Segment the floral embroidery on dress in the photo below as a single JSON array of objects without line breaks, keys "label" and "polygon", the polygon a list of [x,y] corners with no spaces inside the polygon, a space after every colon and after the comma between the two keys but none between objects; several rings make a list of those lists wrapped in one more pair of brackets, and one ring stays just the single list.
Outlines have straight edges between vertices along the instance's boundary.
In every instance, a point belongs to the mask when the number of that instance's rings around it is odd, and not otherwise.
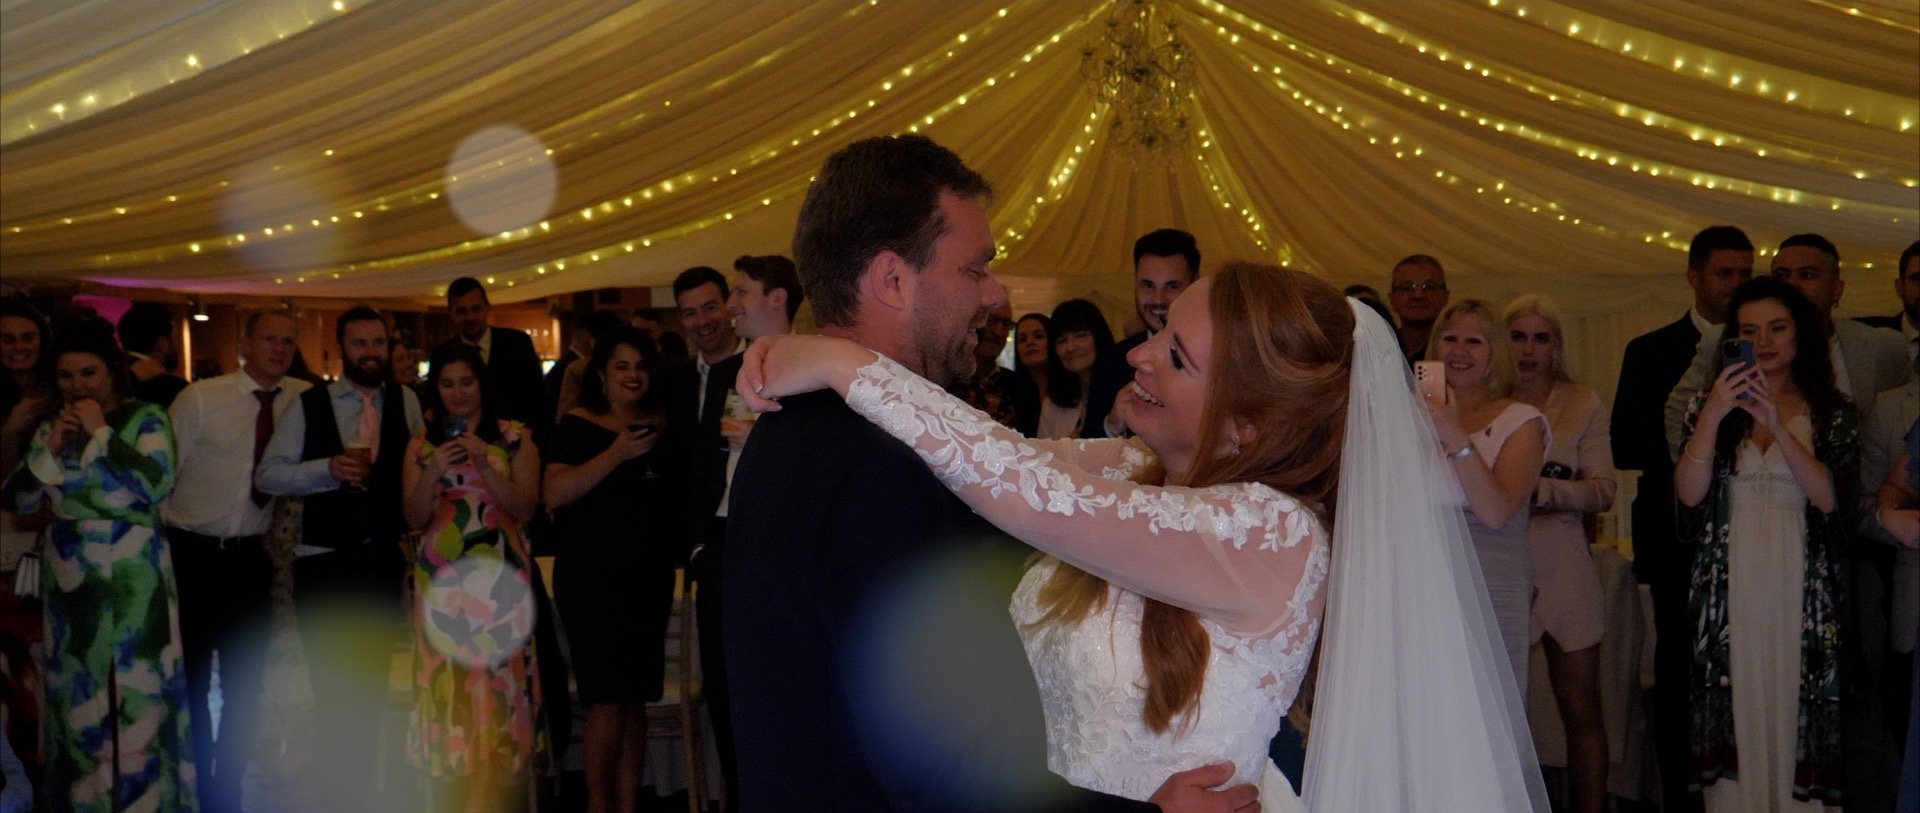
[{"label": "floral embroidery on dress", "polygon": [[[1258,781],[1267,766],[1267,747],[1305,676],[1319,634],[1321,605],[1330,559],[1327,531],[1310,506],[1259,483],[1238,483],[1199,488],[1145,486],[1127,481],[1154,466],[1153,454],[1135,442],[1118,440],[1038,440],[1023,438],[890,360],[883,358],[858,370],[845,399],[850,407],[913,448],[939,479],[989,519],[1007,523],[1025,542],[1074,562],[1062,547],[1096,548],[1109,561],[1134,555],[1167,557],[1172,574],[1143,575],[1131,586],[1112,576],[1107,604],[1075,624],[1040,624],[1038,593],[1059,564],[1048,560],[1029,570],[1009,607],[1037,677],[1047,723],[1050,767],[1076,785],[1143,800],[1171,773],[1227,759],[1236,763],[1236,781]],[[1199,701],[1162,734],[1147,728],[1142,717],[1147,682],[1140,649],[1140,623],[1147,595],[1195,611],[1212,644]],[[1199,609],[1258,604],[1229,623]],[[1135,562],[1126,573],[1154,570]]]}]

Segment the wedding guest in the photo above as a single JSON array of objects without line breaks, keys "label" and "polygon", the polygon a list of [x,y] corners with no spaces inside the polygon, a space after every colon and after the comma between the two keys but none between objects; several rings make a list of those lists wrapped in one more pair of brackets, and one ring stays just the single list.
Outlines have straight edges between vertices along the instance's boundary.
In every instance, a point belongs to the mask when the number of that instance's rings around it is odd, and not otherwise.
[{"label": "wedding guest", "polygon": [[1445,391],[1425,395],[1438,437],[1465,491],[1470,530],[1499,629],[1519,687],[1524,697],[1531,635],[1532,567],[1528,546],[1529,508],[1552,437],[1546,418],[1537,408],[1511,398],[1516,374],[1511,342],[1496,329],[1498,314],[1483,300],[1469,299],[1452,304],[1438,315],[1425,357],[1445,363]]},{"label": "wedding guest", "polygon": [[552,381],[554,373],[558,373],[559,381],[555,403],[556,409],[554,417],[556,421],[577,406],[582,383],[585,379],[586,359],[590,358],[597,343],[626,326],[618,313],[605,310],[594,310],[576,320],[574,337],[569,354],[578,353],[577,357],[570,361],[564,360],[566,368],[556,366],[548,378]]},{"label": "wedding guest", "polygon": [[646,704],[662,695],[666,629],[672,606],[676,567],[687,531],[691,429],[654,376],[658,353],[651,339],[634,329],[624,329],[595,344],[578,407],[560,419],[548,449],[545,476],[547,505],[554,511],[558,553],[554,569],[554,594],[569,646],[579,702],[587,706],[583,736],[589,813],[634,811],[646,754]]},{"label": "wedding guest", "polygon": [[1600,702],[1599,647],[1605,628],[1602,589],[1590,553],[1589,519],[1612,508],[1616,488],[1606,410],[1595,392],[1572,377],[1565,358],[1565,336],[1557,305],[1542,295],[1524,295],[1509,303],[1503,314],[1513,349],[1516,371],[1513,399],[1541,411],[1547,418],[1551,442],[1532,502],[1527,542],[1534,578],[1532,640],[1543,642],[1553,693],[1566,728],[1567,762],[1573,785],[1574,811],[1600,813],[1606,808],[1609,751]]},{"label": "wedding guest", "polygon": [[41,566],[49,635],[45,664],[47,768],[41,791],[48,809],[88,813],[129,810],[189,812],[198,810],[172,562],[157,511],[174,484],[175,458],[171,426],[162,407],[133,398],[127,360],[103,319],[63,324],[53,350],[62,409],[36,429],[25,459],[4,484],[8,506],[23,514],[49,504],[54,516]]},{"label": "wedding guest", "polygon": [[1750,340],[1755,364],[1722,361],[1710,390],[1694,396],[1686,413],[1687,438],[1675,474],[1676,495],[1698,527],[1691,604],[1695,611],[1692,752],[1696,771],[1689,780],[1703,786],[1707,811],[1812,811],[1843,801],[1846,773],[1841,747],[1842,626],[1845,543],[1857,480],[1859,415],[1851,401],[1837,391],[1820,312],[1806,296],[1778,279],[1760,278],[1743,283],[1733,294],[1724,340]]},{"label": "wedding guest", "polygon": [[553,407],[545,401],[539,356],[528,333],[517,329],[491,325],[491,304],[484,286],[473,277],[462,277],[449,284],[446,295],[447,311],[457,330],[457,336],[441,345],[458,342],[477,348],[487,366],[489,378],[496,383],[495,391],[489,393],[495,415],[527,424],[536,438],[544,437]]},{"label": "wedding guest", "polygon": [[1087,407],[1082,436],[1093,438],[1125,436],[1127,431],[1125,416],[1112,413],[1116,403],[1126,403],[1118,397],[1135,376],[1127,358],[1128,354],[1163,329],[1172,302],[1199,277],[1201,265],[1201,255],[1194,235],[1180,229],[1160,228],[1139,237],[1133,245],[1134,275],[1133,283],[1134,303],[1142,329],[1097,355],[1087,387]]},{"label": "wedding guest", "polygon": [[[263,455],[275,423],[311,385],[284,377],[296,346],[296,322],[283,311],[258,311],[247,317],[239,350],[244,365],[240,371],[197,381],[181,392],[169,411],[176,439],[178,479],[163,509],[179,590],[180,615],[202,813],[240,813],[243,781],[253,751],[267,655],[275,569],[263,541],[272,515],[269,496],[252,488],[252,473]],[[217,738],[211,709],[216,662],[219,687]]]},{"label": "wedding guest", "polygon": [[[44,690],[39,666],[44,632],[40,595],[18,595],[14,589],[22,567],[38,572],[39,536],[48,515],[25,516],[14,513],[9,505],[0,505],[0,699],[8,710],[3,733],[27,769],[36,773],[41,761],[39,729]],[[61,403],[54,382],[52,340],[47,319],[27,301],[0,297],[0,419],[0,476],[12,471],[24,456],[34,431]]]},{"label": "wedding guest", "polygon": [[1017,374],[998,365],[998,357],[1006,346],[1014,327],[1011,305],[1003,301],[988,311],[985,322],[976,332],[977,342],[974,352],[975,368],[969,376],[951,386],[948,391],[974,407],[987,413],[1003,425],[1012,428],[1018,426],[1014,395],[1009,381]]},{"label": "wedding guest", "polygon": [[488,371],[476,348],[455,342],[435,349],[427,380],[433,387],[434,413],[441,417],[410,443],[401,477],[408,525],[422,531],[413,570],[413,704],[408,751],[414,765],[435,780],[446,810],[522,810],[528,797],[526,785],[550,753],[541,713],[542,687],[532,638],[538,608],[530,585],[534,572],[523,524],[539,510],[540,456],[526,424],[496,416],[487,405]]},{"label": "wedding guest", "polygon": [[1630,532],[1635,578],[1648,587],[1653,609],[1654,645],[1651,725],[1665,808],[1678,813],[1699,810],[1698,789],[1688,789],[1689,738],[1685,722],[1691,719],[1688,679],[1691,662],[1692,618],[1687,603],[1692,555],[1675,526],[1673,487],[1674,455],[1684,404],[1698,387],[1681,391],[1680,383],[1699,354],[1715,354],[1733,289],[1753,275],[1754,246],[1742,231],[1732,226],[1709,226],[1691,237],[1684,276],[1693,294],[1693,306],[1673,322],[1631,339],[1624,350],[1610,424],[1615,465],[1638,473],[1631,511]]},{"label": "wedding guest", "polygon": [[117,328],[120,343],[132,361],[130,371],[133,383],[132,397],[167,408],[188,382],[173,372],[180,362],[173,338],[175,325],[171,311],[162,304],[137,302],[120,318]]},{"label": "wedding guest", "polygon": [[1394,325],[1394,318],[1391,310],[1377,290],[1367,285],[1357,284],[1348,286],[1342,291],[1345,295],[1366,305],[1382,317],[1390,327]]},{"label": "wedding guest", "polygon": [[[1882,715],[1867,722],[1878,725],[1896,764],[1907,736],[1905,725],[1915,699],[1910,690],[1913,677],[1909,672],[1920,631],[1920,551],[1901,543],[1900,529],[1886,524],[1885,519],[1906,515],[1883,513],[1876,498],[1869,517],[1860,522],[1862,533],[1853,539],[1854,548],[1873,548],[1878,555],[1892,554],[1891,584],[1881,585],[1887,592],[1888,653],[1880,667]],[[1920,375],[1900,387],[1878,394],[1873,415],[1866,418],[1860,444],[1862,478],[1877,498],[1890,477],[1898,472],[1897,458],[1907,450],[1907,435],[1920,411]],[[1872,663],[1861,663],[1862,668],[1872,668]]]},{"label": "wedding guest", "polygon": [[[1904,438],[1904,447],[1877,494],[1877,520],[1908,553],[1920,550],[1920,418],[1914,418]],[[1896,805],[1898,813],[1920,813],[1920,702],[1911,702],[1905,724],[1904,753],[1898,784]],[[1920,647],[1915,647],[1911,657],[1913,667],[1909,677],[1912,701],[1920,701]]]},{"label": "wedding guest", "polygon": [[1012,394],[1015,413],[1014,429],[1031,438],[1037,431],[1042,400],[1047,384],[1047,359],[1051,345],[1049,319],[1046,314],[1034,312],[1022,316],[1016,321],[1013,341],[1015,345],[1013,376],[1009,377],[1008,385]]},{"label": "wedding guest", "polygon": [[1436,316],[1448,305],[1449,297],[1444,271],[1438,259],[1428,254],[1413,254],[1402,259],[1394,267],[1390,276],[1390,307],[1396,319],[1388,321],[1396,325],[1403,349],[1410,363],[1430,357],[1430,336],[1436,323]]},{"label": "wedding guest", "polygon": [[1056,306],[1049,319],[1050,342],[1047,363],[1047,382],[1036,432],[1033,436],[1039,438],[1082,438],[1089,402],[1089,384],[1096,356],[1115,344],[1110,329],[1096,304],[1084,299],[1070,299]]},{"label": "wedding guest", "polygon": [[387,697],[391,655],[400,645],[405,561],[399,544],[408,530],[402,506],[402,465],[409,440],[425,428],[414,392],[391,381],[388,323],[379,311],[361,304],[336,318],[335,337],[343,364],[342,379],[308,389],[279,419],[255,475],[255,487],[265,494],[303,497],[302,525],[293,563],[293,604],[317,709],[313,760],[322,806],[337,813],[369,809],[369,793],[380,784],[375,759]]}]

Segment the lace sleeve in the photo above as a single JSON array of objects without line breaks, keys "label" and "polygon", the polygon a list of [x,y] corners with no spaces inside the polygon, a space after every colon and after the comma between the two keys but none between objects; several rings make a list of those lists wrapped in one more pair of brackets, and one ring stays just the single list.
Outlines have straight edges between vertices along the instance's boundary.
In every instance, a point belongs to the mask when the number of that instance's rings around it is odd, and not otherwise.
[{"label": "lace sleeve", "polygon": [[[1027,543],[1129,590],[1190,610],[1251,636],[1272,632],[1294,607],[1289,605],[1326,533],[1314,513],[1295,499],[1258,484],[1234,484],[1206,488],[1156,487],[1105,479],[1066,459],[1058,446],[1029,441],[890,360],[882,358],[859,369],[848,388],[847,404],[880,428],[911,446],[944,484],[985,518]],[[1102,445],[1078,447],[1092,460]]]},{"label": "lace sleeve", "polygon": [[1148,470],[1155,462],[1154,454],[1136,439],[1047,439],[1027,438],[1024,443],[1043,453],[1052,454],[1057,460],[1109,480],[1134,480]]}]

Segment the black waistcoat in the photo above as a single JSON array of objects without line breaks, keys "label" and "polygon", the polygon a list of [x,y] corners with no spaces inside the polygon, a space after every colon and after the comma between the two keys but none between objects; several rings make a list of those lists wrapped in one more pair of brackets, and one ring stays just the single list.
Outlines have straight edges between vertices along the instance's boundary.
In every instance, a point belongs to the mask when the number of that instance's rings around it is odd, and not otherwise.
[{"label": "black waistcoat", "polygon": [[[369,540],[392,540],[407,532],[402,506],[401,466],[411,438],[404,407],[404,396],[399,387],[391,382],[382,385],[382,409],[378,455],[363,491],[342,487],[305,496],[302,543],[323,548],[345,548]],[[332,457],[344,452],[344,443],[338,432],[331,392],[327,386],[316,386],[301,394],[301,406],[306,422],[301,459],[305,461]]]}]

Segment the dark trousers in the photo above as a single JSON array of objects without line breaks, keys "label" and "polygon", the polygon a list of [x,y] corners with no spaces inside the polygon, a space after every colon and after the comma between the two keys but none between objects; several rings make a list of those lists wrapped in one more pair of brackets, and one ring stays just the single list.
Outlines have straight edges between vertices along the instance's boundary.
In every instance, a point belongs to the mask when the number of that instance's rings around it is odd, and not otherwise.
[{"label": "dark trousers", "polygon": [[312,773],[330,813],[356,813],[373,809],[368,796],[380,781],[375,758],[380,748],[383,717],[388,701],[388,678],[393,656],[403,639],[402,588],[405,562],[395,540],[380,540],[296,559],[293,566],[295,610],[315,701]]},{"label": "dark trousers", "polygon": [[689,563],[688,570],[698,584],[695,599],[695,610],[698,623],[703,689],[712,720],[727,804],[736,807],[739,799],[731,711],[731,701],[723,655],[722,605],[724,592],[723,558],[726,518],[711,517],[705,530],[704,547]]},{"label": "dark trousers", "polygon": [[[176,528],[167,528],[178,592],[180,627],[189,692],[189,705],[198,786],[203,813],[240,813],[241,791],[249,756],[255,744],[271,624],[271,588],[275,570],[258,536],[235,540],[220,540]],[[216,737],[209,701],[217,656],[221,698],[221,714]]]},{"label": "dark trousers", "polygon": [[1653,604],[1656,641],[1654,656],[1654,686],[1652,692],[1654,740],[1665,800],[1664,810],[1673,813],[1701,810],[1700,795],[1687,789],[1690,782],[1692,707],[1690,697],[1694,622],[1688,606],[1689,588],[1688,568],[1677,564],[1649,574],[1648,584]]}]

